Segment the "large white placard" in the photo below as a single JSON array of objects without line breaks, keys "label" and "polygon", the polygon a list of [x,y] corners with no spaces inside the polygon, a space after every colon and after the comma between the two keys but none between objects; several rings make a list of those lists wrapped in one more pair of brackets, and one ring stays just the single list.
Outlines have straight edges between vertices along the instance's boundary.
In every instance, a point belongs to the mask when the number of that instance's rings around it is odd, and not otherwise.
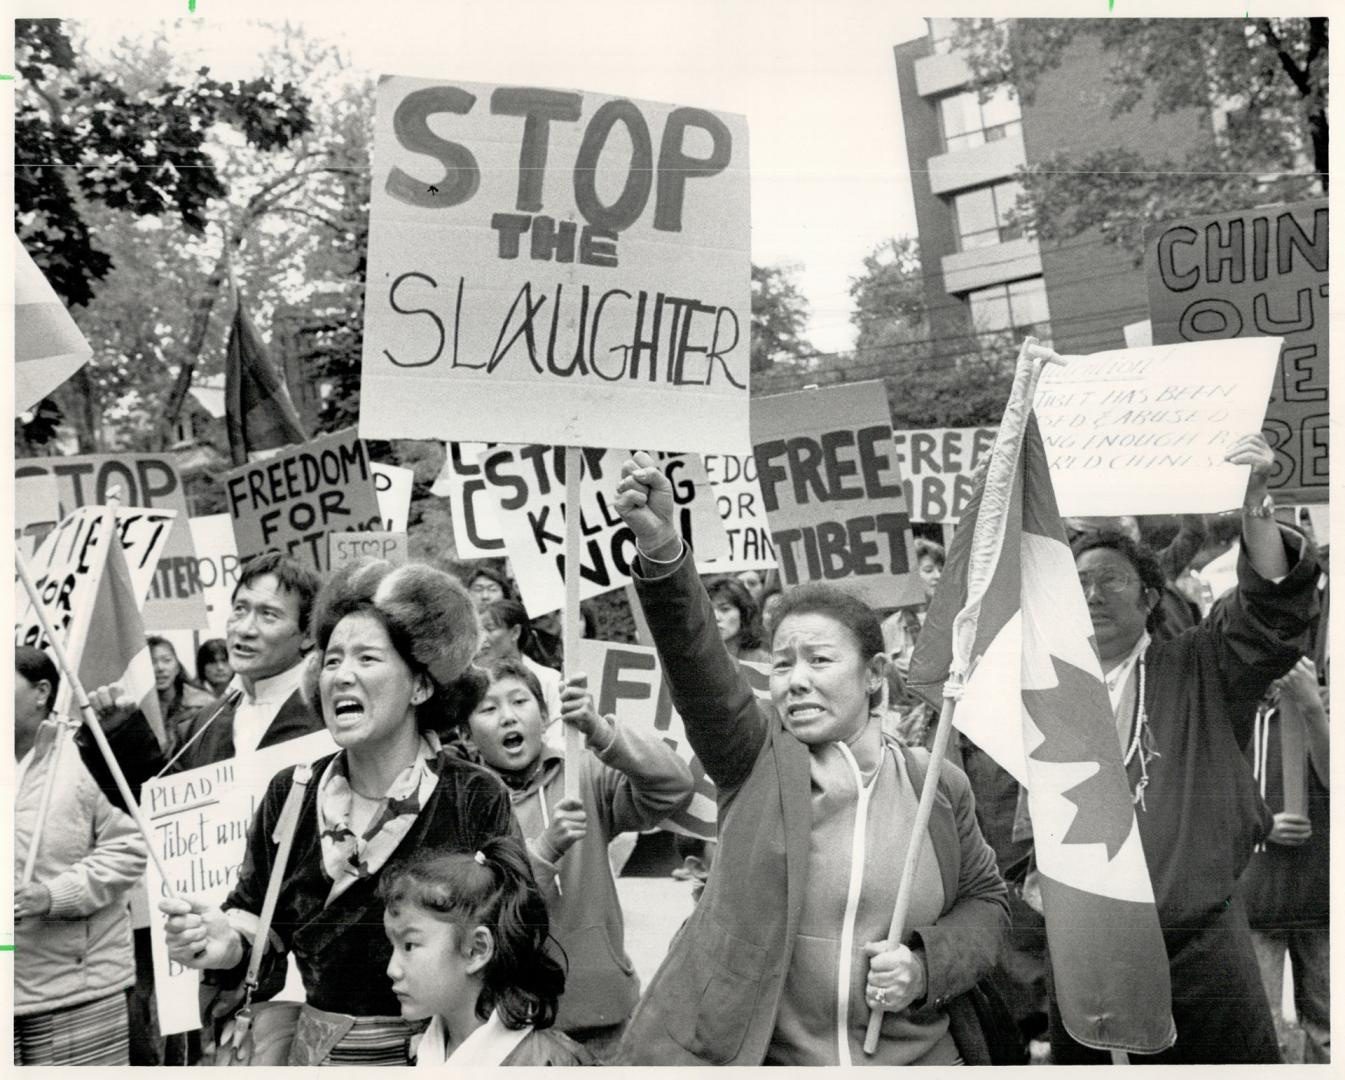
[{"label": "large white placard", "polygon": [[407,530],[414,477],[413,469],[371,461],[370,466],[374,480],[376,497],[383,523],[383,531],[403,534]]},{"label": "large white placard", "polygon": [[422,438],[746,452],[749,448],[750,213],[746,122],[739,116],[592,93],[387,76],[379,82],[373,164],[359,433],[366,438]]},{"label": "large white placard", "polygon": [[1064,366],[1046,365],[1033,403],[1042,431],[1060,513],[1070,516],[1224,512],[1242,505],[1249,469],[1224,463],[1223,455],[1240,436],[1261,431],[1282,338],[1244,338],[1157,346],[1066,357]]},{"label": "large white placard", "polygon": [[505,550],[502,530],[497,520],[496,501],[482,475],[479,459],[493,444],[475,442],[445,443],[445,463],[431,490],[434,495],[449,498],[455,548],[460,559],[474,559],[505,556]]},{"label": "large white placard", "polygon": [[[337,749],[328,732],[320,731],[245,755],[147,782],[142,788],[140,808],[150,827],[158,855],[177,895],[219,906],[236,883],[254,814],[273,775],[291,765],[313,761]],[[164,917],[157,909],[157,900],[165,895],[164,882],[151,859],[146,875],[151,908],[151,942],[160,1028],[162,1035],[198,1029],[201,1025],[198,1004],[199,973],[169,960],[164,932]]]}]

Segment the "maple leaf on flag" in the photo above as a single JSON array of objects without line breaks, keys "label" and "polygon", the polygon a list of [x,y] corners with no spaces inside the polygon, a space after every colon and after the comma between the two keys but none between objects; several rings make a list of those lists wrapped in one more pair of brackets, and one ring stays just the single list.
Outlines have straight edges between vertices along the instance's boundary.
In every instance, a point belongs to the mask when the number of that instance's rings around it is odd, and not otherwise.
[{"label": "maple leaf on flag", "polygon": [[[1113,789],[1125,785],[1116,772],[1096,763],[1107,761],[1109,748],[1094,746],[1094,726],[1081,722],[1081,713],[1086,709],[1110,710],[1101,685],[1094,676],[1054,656],[1050,656],[1058,684],[1052,688],[1022,691],[1023,703],[1032,720],[1044,736],[1044,741],[1028,755],[1039,762],[1094,765],[1097,770],[1084,780],[1061,793],[1078,811],[1061,843],[1103,843],[1109,860],[1114,858],[1129,835],[1134,821],[1130,793]],[[1103,734],[1110,736],[1110,724]]]}]

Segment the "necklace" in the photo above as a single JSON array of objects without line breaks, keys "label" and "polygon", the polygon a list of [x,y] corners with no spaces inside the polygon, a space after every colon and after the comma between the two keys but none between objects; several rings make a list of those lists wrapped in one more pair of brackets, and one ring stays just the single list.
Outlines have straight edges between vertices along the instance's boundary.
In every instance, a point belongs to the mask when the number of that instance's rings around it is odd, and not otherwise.
[{"label": "necklace", "polygon": [[1147,711],[1145,706],[1146,660],[1141,656],[1137,665],[1136,710],[1133,735],[1123,759],[1123,766],[1127,768],[1137,755],[1139,759],[1140,777],[1133,791],[1132,804],[1140,806],[1141,811],[1147,812],[1145,801],[1145,791],[1149,782],[1149,778],[1147,766],[1150,759],[1159,756],[1150,744],[1151,737],[1146,737],[1147,719]]}]

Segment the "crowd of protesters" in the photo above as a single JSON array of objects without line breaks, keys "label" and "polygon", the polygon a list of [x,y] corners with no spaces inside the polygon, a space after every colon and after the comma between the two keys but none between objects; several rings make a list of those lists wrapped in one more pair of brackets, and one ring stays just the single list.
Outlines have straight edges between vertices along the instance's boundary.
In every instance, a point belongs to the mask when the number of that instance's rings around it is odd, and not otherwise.
[{"label": "crowd of protesters", "polygon": [[[323,580],[288,555],[261,555],[242,568],[223,640],[203,643],[191,674],[168,640],[149,639],[165,740],[156,741],[123,686],[88,688],[131,789],[154,776],[202,767],[325,729],[338,751],[276,774],[259,802],[235,885],[218,907],[189,896],[159,900],[138,932],[128,909],[144,878],[147,851],[96,749],[53,710],[61,674],[42,651],[16,650],[16,845],[15,1062],[26,1064],[207,1064],[254,1046],[257,1063],[471,1065],[687,1064],[997,1064],[1047,1060],[1064,1065],[1110,1059],[1069,1039],[1053,994],[1024,792],[971,741],[954,737],[927,830],[913,830],[936,714],[905,685],[925,606],[877,613],[836,585],[781,586],[773,571],[702,580],[677,526],[670,486],[651,458],[638,454],[624,467],[614,504],[636,539],[635,592],[692,750],[717,789],[717,839],[683,847],[681,873],[700,886],[655,976],[643,988],[628,955],[608,846],[621,833],[648,833],[691,802],[693,772],[656,734],[599,713],[582,674],[562,676],[553,634],[529,620],[508,576],[482,564],[463,577],[425,565],[355,564]],[[1199,1064],[1329,1060],[1328,924],[1329,780],[1325,551],[1276,517],[1266,489],[1270,449],[1250,435],[1229,451],[1251,473],[1242,513],[1215,519],[1069,519],[1070,537],[1121,745],[1168,955],[1177,1043],[1139,1061]],[[148,933],[164,934],[171,959],[202,972],[203,1029],[188,1039],[157,1037]],[[281,992],[291,959],[304,986],[275,1059],[236,1014]],[[921,844],[905,938],[886,941],[905,850]],[[922,539],[914,551],[928,601],[944,567],[944,548]],[[1285,755],[1306,746],[1304,791],[1286,790]],[[1279,1007],[1287,952],[1298,1028],[1287,1025]],[[768,671],[769,699],[755,695],[742,663]],[[568,727],[582,735],[583,757],[566,761],[561,734]],[[876,1053],[861,1049],[872,1011],[883,1012]],[[289,830],[288,859],[278,862],[278,833]]]}]

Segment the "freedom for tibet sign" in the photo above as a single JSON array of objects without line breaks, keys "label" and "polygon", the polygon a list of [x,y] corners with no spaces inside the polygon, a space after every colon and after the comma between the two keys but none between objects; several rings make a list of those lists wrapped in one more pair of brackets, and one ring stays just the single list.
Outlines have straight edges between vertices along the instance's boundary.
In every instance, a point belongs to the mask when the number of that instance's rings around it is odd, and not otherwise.
[{"label": "freedom for tibet sign", "polygon": [[359,429],[365,438],[429,438],[575,446],[747,452],[750,301],[750,228],[746,122],[741,116],[585,92],[389,77],[378,84]]}]

